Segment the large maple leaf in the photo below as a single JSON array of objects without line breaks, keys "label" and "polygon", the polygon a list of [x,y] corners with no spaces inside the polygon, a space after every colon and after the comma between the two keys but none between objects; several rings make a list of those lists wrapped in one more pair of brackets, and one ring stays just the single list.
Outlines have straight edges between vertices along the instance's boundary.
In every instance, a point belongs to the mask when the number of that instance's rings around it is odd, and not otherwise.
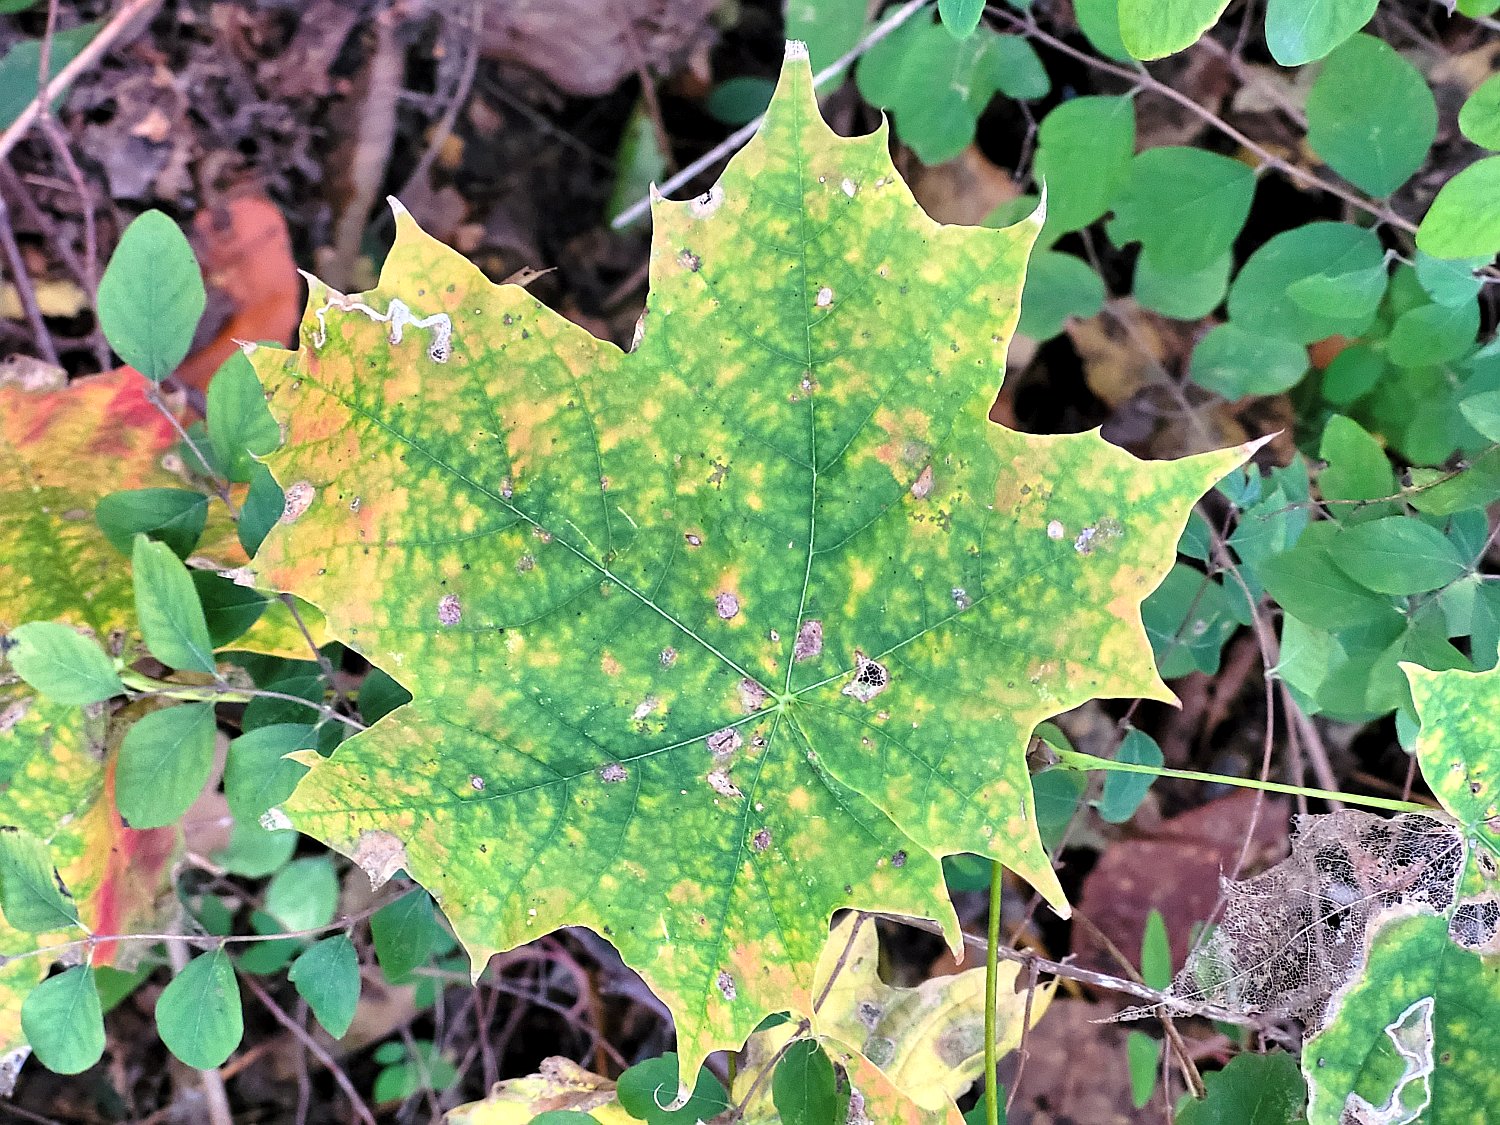
[{"label": "large maple leaf", "polygon": [[1164,575],[1191,505],[1244,451],[1146,465],[1091,434],[1033,438],[987,422],[1040,215],[1007,230],[944,228],[927,219],[891,166],[885,133],[840,140],[820,120],[805,59],[792,53],[764,125],[708,194],[691,202],[656,201],[648,310],[629,354],[598,340],[424,235],[404,212],[378,289],[353,298],[314,283],[297,353],[261,349],[253,357],[288,441],[268,462],[287,493],[287,512],[255,561],[261,583],[297,593],[326,611],[332,633],[403,682],[415,699],[313,766],[293,797],[273,815],[357,858],[377,876],[403,868],[433,891],[479,969],[491,954],[571,923],[605,934],[672,1008],[687,1075],[711,1049],[738,1045],[768,1011],[810,1011],[813,970],[832,911],[851,906],[936,918],[957,934],[936,857],[965,850],[998,858],[1067,910],[1039,840],[1023,751],[1035,722],[1096,695],[1171,697],[1152,666],[1138,605]]}]

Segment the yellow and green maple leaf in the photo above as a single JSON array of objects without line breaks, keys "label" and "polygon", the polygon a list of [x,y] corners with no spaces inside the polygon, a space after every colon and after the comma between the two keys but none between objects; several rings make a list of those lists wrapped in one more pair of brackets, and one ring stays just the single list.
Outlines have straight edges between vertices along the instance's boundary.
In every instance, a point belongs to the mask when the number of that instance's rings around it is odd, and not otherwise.
[{"label": "yellow and green maple leaf", "polygon": [[841,140],[820,120],[805,59],[791,55],[762,129],[702,198],[654,204],[648,307],[629,353],[597,339],[423,234],[403,210],[378,289],[350,297],[314,283],[297,352],[261,348],[252,357],[288,440],[267,462],[287,493],[287,511],[254,562],[260,582],[316,603],[334,635],[405,684],[414,701],[319,760],[276,817],[358,859],[376,876],[403,868],[435,894],[479,970],[490,955],[565,925],[587,925],[608,938],[672,1008],[687,1075],[713,1049],[738,1046],[769,1011],[811,1012],[814,970],[832,912],[849,906],[933,918],[958,935],[937,859],[962,850],[997,858],[1068,910],[1038,837],[1024,748],[1036,722],[1094,696],[1171,697],[1153,667],[1138,606],[1165,574],[1191,506],[1245,451],[1146,464],[1090,435],[1022,436],[988,422],[1040,215],[1006,230],[943,227],[926,218],[890,163],[885,132]]}]

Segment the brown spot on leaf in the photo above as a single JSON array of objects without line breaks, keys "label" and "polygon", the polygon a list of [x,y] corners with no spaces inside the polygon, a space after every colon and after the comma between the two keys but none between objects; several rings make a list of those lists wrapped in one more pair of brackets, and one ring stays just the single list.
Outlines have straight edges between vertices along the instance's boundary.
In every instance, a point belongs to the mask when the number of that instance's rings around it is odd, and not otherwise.
[{"label": "brown spot on leaf", "polygon": [[727,1001],[732,1001],[736,999],[737,991],[734,979],[729,972],[722,970],[717,975],[716,983],[718,988]]},{"label": "brown spot on leaf", "polygon": [[758,829],[752,838],[752,848],[758,853],[762,853],[768,849],[771,843],[771,834],[769,830],[765,828]]},{"label": "brown spot on leaf", "polygon": [[764,706],[769,699],[769,695],[765,688],[756,681],[746,678],[739,682],[739,691],[742,708],[747,713],[754,713]]},{"label": "brown spot on leaf", "polygon": [[443,596],[438,603],[437,614],[440,624],[446,627],[450,627],[458,624],[462,616],[462,608],[458,597],[451,593]]},{"label": "brown spot on leaf", "polygon": [[743,796],[742,792],[732,781],[727,770],[722,768],[711,771],[707,776],[707,782],[714,791],[722,796],[739,798]]},{"label": "brown spot on leaf", "polygon": [[682,268],[696,273],[701,267],[701,257],[685,247],[677,256],[677,264]]},{"label": "brown spot on leaf", "polygon": [[661,651],[659,655],[659,662],[662,668],[671,668],[676,662],[678,658],[678,654],[675,649],[669,646]]},{"label": "brown spot on leaf", "polygon": [[390,879],[396,872],[406,867],[408,861],[403,841],[390,833],[382,830],[374,829],[361,832],[351,858],[364,870],[371,882],[372,889],[377,889]]},{"label": "brown spot on leaf", "polygon": [[469,779],[469,783],[472,789],[477,792],[482,792],[486,787],[486,782],[484,778],[478,775],[470,775]]},{"label": "brown spot on leaf", "polygon": [[706,743],[710,751],[716,758],[728,755],[739,749],[743,742],[742,738],[737,729],[731,728],[726,728],[714,732],[707,736]]},{"label": "brown spot on leaf", "polygon": [[906,850],[897,850],[891,857],[891,862],[892,866],[898,869],[904,867],[908,857]]},{"label": "brown spot on leaf", "polygon": [[716,611],[719,617],[724,620],[730,620],[737,616],[740,611],[740,602],[737,596],[730,592],[722,591],[716,595],[715,602]]},{"label": "brown spot on leaf", "polygon": [[913,497],[919,500],[924,499],[931,494],[934,484],[934,473],[930,464],[922,469],[917,479],[911,486],[910,491]]},{"label": "brown spot on leaf", "polygon": [[814,658],[821,654],[823,646],[823,626],[819,620],[809,620],[804,622],[799,631],[793,647],[793,660],[799,662]]},{"label": "brown spot on leaf", "polygon": [[963,587],[953,587],[951,593],[952,599],[956,607],[961,610],[966,610],[972,606],[972,599]]},{"label": "brown spot on leaf", "polygon": [[697,533],[685,533],[684,538],[688,546],[696,548],[702,545],[702,539]]},{"label": "brown spot on leaf", "polygon": [[284,492],[284,508],[280,522],[293,523],[306,512],[315,498],[316,490],[310,482],[303,480],[290,485]]},{"label": "brown spot on leaf", "polygon": [[612,762],[605,765],[598,770],[598,776],[603,783],[612,784],[625,781],[628,777],[628,771],[625,766],[617,762]]}]

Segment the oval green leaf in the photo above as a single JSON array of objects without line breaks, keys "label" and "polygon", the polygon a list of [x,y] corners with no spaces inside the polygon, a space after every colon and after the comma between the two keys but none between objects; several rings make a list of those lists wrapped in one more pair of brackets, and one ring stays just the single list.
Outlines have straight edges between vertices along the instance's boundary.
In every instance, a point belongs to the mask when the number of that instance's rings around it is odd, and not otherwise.
[{"label": "oval green leaf", "polygon": [[291,966],[288,976],[325,1031],[336,1040],[344,1037],[353,1021],[361,990],[358,956],[348,934],[340,934],[315,943],[302,953]]},{"label": "oval green leaf", "polygon": [[106,339],[122,360],[156,383],[169,376],[186,356],[207,300],[201,272],[189,243],[175,222],[158,210],[150,210],[139,216],[127,227],[100,280],[97,303],[98,318]]},{"label": "oval green leaf", "polygon": [[97,644],[69,626],[52,622],[32,622],[17,628],[8,635],[12,645],[5,657],[18,676],[42,695],[58,703],[79,706],[97,703],[123,693],[124,688],[112,661]]},{"label": "oval green leaf", "polygon": [[62,930],[79,924],[79,915],[71,897],[63,888],[46,843],[26,831],[10,827],[0,830],[0,911],[9,925],[25,932],[38,933]]},{"label": "oval green leaf", "polygon": [[1176,0],[1167,4],[1159,0],[1119,0],[1118,15],[1120,34],[1126,48],[1135,59],[1147,60],[1161,58],[1190,46],[1215,24],[1228,4],[1228,0]]},{"label": "oval green leaf", "polygon": [[243,1036],[243,1016],[239,988],[232,963],[225,950],[221,947],[195,957],[162,991],[155,1008],[155,1019],[160,1037],[174,1056],[187,1065],[199,1069],[213,1069],[222,1065],[239,1045]]},{"label": "oval green leaf", "polygon": [[37,985],[25,998],[20,1011],[21,1030],[40,1063],[55,1073],[69,1075],[80,1073],[97,1063],[105,1050],[105,1035],[101,1005],[93,973],[86,965],[75,965]]},{"label": "oval green leaf", "polygon": [[159,827],[175,823],[199,795],[213,768],[216,723],[211,703],[187,703],[154,711],[130,725],[120,748],[116,772],[116,797],[122,817],[134,828]]},{"label": "oval green leaf", "polygon": [[1461,107],[1458,120],[1461,131],[1474,143],[1491,150],[1500,150],[1500,73],[1491,76],[1474,91]]},{"label": "oval green leaf", "polygon": [[187,569],[166,544],[151,541],[144,535],[137,535],[132,556],[132,569],[138,622],[147,647],[153,656],[169,666],[180,670],[214,673],[215,665],[212,643],[197,592]]},{"label": "oval green leaf", "polygon": [[835,1125],[838,1105],[836,1079],[832,1063],[816,1039],[800,1039],[791,1044],[776,1066],[772,1079],[772,1098],[783,1125]]},{"label": "oval green leaf", "polygon": [[1417,233],[1417,246],[1424,252],[1439,259],[1490,258],[1500,251],[1500,156],[1489,156],[1469,165],[1443,185],[1420,224]]},{"label": "oval green leaf", "polygon": [[1285,67],[1299,66],[1324,57],[1368,23],[1378,4],[1378,0],[1268,0],[1265,23],[1267,45],[1275,61]]},{"label": "oval green leaf", "polygon": [[1389,196],[1422,166],[1437,133],[1437,110],[1434,97],[1421,73],[1384,40],[1359,33],[1330,53],[1309,94],[1306,107],[1308,144],[1333,169],[1360,189],[1379,197]]}]

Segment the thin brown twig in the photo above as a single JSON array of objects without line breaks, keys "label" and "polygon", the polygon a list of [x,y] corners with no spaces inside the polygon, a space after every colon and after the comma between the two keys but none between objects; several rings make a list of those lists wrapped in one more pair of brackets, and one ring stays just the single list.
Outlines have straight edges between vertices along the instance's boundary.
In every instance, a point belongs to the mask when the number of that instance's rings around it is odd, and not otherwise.
[{"label": "thin brown twig", "polygon": [[[482,39],[482,28],[485,9],[483,0],[474,0],[471,9],[470,26],[467,30],[468,41],[461,71],[443,113],[439,119],[420,158],[396,195],[396,199],[405,199],[425,179],[440,152],[445,141],[452,135],[459,114],[467,103],[476,77]],[[382,213],[382,224],[393,219],[393,213],[388,210]]]},{"label": "thin brown twig", "polygon": [[[1164,1011],[1159,1016],[1167,1040],[1183,1071],[1184,1077],[1195,1098],[1202,1098],[1207,1094],[1203,1082],[1171,1015]],[[1146,983],[1134,965],[1113,940],[1088,917],[1075,908],[1074,916],[1102,945],[1114,961],[1119,964],[1130,979],[1141,984]]]},{"label": "thin brown twig", "polygon": [[17,293],[18,298],[31,329],[40,358],[55,367],[60,365],[60,360],[38,304],[33,286],[13,230],[6,201],[0,197],[0,244]]},{"label": "thin brown twig", "polygon": [[367,1125],[376,1125],[376,1119],[368,1106],[360,1096],[346,1072],[318,1041],[276,1002],[252,974],[242,974],[241,979],[243,983],[275,1020],[288,1030],[303,1048],[328,1070],[350,1103],[354,1117]]},{"label": "thin brown twig", "polygon": [[43,109],[61,94],[77,76],[95,64],[137,20],[158,7],[162,0],[128,0],[125,4],[73,59],[50,78],[49,82],[0,135],[0,160],[4,160],[29,129]]},{"label": "thin brown twig", "polygon": [[[1170,1008],[1180,1015],[1195,1015],[1253,1028],[1262,1028],[1265,1022],[1258,1017],[1215,1005],[1196,1002],[1122,978],[1082,968],[1066,961],[1061,962],[1042,957],[1029,950],[1017,950],[1002,944],[997,952],[998,957],[1024,965],[1034,958],[1040,972],[1144,1000],[1156,1005]],[[931,920],[884,912],[877,912],[872,915],[941,936],[943,932],[941,925]],[[963,934],[965,946],[981,954],[985,952],[986,943],[984,937],[967,933]]]},{"label": "thin brown twig", "polygon": [[1031,955],[1027,961],[1028,981],[1024,1003],[1022,1031],[1017,1048],[1017,1069],[1005,1102],[1004,1110],[1008,1119],[1022,1082],[1029,1055],[1028,1039],[1032,1024],[1032,1014],[1033,1000],[1038,983],[1039,969],[1034,951],[1028,951]]}]

